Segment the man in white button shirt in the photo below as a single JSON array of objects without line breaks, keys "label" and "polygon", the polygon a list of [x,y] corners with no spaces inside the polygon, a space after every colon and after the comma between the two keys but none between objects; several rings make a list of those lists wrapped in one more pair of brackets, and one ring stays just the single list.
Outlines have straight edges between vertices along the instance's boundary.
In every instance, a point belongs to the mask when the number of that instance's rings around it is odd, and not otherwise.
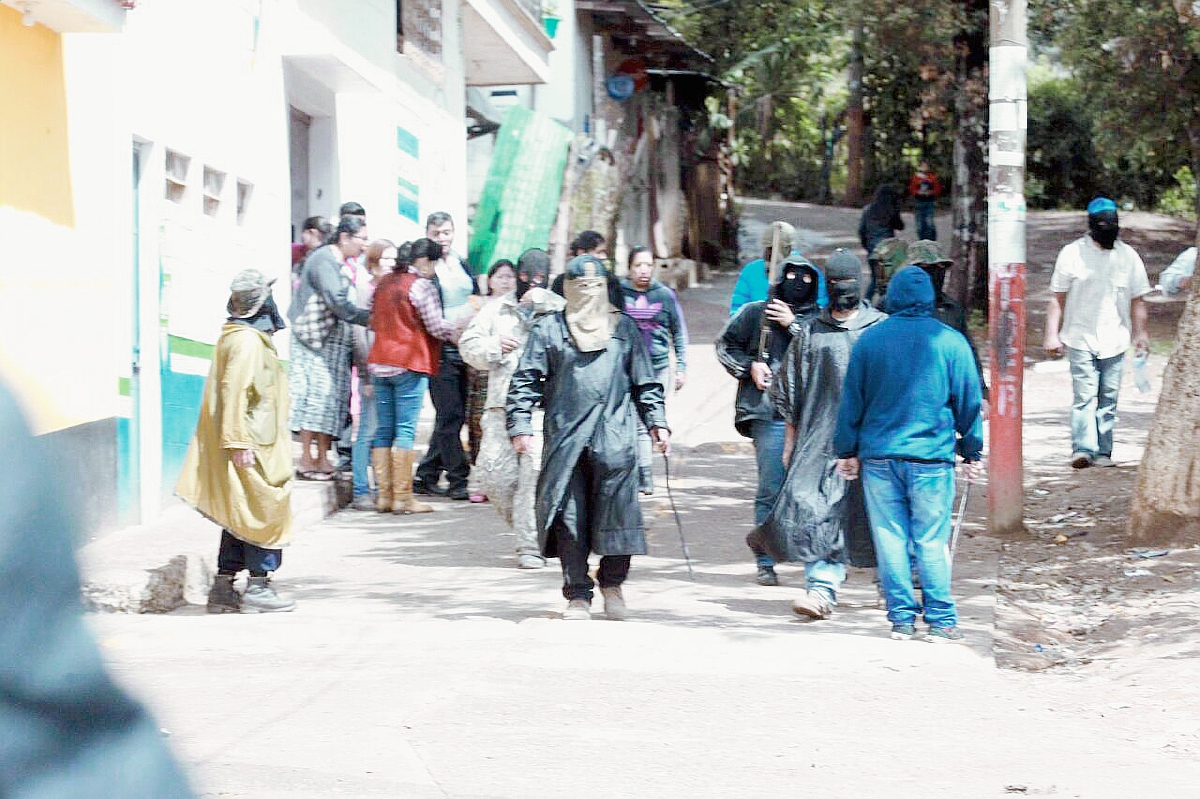
[{"label": "man in white button shirt", "polygon": [[1072,453],[1070,463],[1075,468],[1115,465],[1112,459],[1113,430],[1125,352],[1132,342],[1138,354],[1148,353],[1147,311],[1143,296],[1151,290],[1142,259],[1129,245],[1119,240],[1118,208],[1111,199],[1099,197],[1087,205],[1089,234],[1065,246],[1058,255],[1051,281],[1052,294],[1048,304],[1043,350],[1054,357],[1066,352],[1070,365],[1074,396],[1071,413]]}]

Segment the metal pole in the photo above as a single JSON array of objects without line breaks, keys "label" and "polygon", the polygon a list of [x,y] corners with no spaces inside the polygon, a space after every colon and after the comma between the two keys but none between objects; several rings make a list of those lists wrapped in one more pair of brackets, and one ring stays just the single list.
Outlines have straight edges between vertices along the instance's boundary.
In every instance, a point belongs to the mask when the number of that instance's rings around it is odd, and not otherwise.
[{"label": "metal pole", "polygon": [[993,0],[990,6],[989,95],[989,191],[988,214],[989,270],[989,346],[991,386],[989,467],[989,530],[1001,534],[1019,531],[1023,526],[1022,405],[1026,317],[1025,275],[1026,271],[1026,205],[1024,191],[1027,106],[1026,61],[1027,57],[1026,0]]}]

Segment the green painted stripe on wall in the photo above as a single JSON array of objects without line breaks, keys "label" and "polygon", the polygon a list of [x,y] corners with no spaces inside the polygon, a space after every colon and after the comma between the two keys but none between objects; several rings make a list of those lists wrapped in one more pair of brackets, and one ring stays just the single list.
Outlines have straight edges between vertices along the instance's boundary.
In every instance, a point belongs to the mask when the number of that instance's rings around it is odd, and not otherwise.
[{"label": "green painted stripe on wall", "polygon": [[131,378],[127,377],[118,377],[118,390],[119,396],[126,397],[131,396]]},{"label": "green painted stripe on wall", "polygon": [[169,335],[169,344],[170,352],[188,356],[212,360],[214,353],[214,345],[195,341],[177,336],[173,335]]}]

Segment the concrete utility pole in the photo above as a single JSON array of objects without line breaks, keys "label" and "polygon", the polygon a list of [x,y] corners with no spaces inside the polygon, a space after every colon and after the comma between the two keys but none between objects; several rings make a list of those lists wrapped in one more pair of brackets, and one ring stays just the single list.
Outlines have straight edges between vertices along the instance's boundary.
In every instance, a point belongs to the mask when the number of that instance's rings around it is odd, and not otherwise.
[{"label": "concrete utility pole", "polygon": [[989,186],[988,219],[989,265],[989,343],[991,390],[989,476],[989,528],[996,534],[1017,532],[1023,528],[1022,403],[1026,318],[1026,204],[1024,191],[1027,120],[1027,88],[1026,77],[1027,43],[1026,0],[992,0],[990,11],[989,92]]}]

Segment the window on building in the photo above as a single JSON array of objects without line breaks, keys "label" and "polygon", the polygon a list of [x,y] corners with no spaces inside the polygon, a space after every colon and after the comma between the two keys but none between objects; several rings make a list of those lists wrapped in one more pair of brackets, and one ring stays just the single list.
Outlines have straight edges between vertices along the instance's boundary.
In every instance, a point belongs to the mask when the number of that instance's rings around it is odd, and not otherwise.
[{"label": "window on building", "polygon": [[237,184],[237,223],[240,225],[244,224],[247,211],[248,211],[250,199],[253,189],[253,184],[238,179]]},{"label": "window on building", "polygon": [[441,0],[396,0],[397,51],[403,54],[407,48],[417,47],[425,54],[440,60],[442,48]]},{"label": "window on building", "polygon": [[165,152],[165,197],[173,203],[182,203],[186,192],[188,174],[191,158],[168,148]]},{"label": "window on building", "polygon": [[226,178],[226,174],[205,165],[203,174],[204,178],[203,199],[204,213],[211,217],[216,217],[219,212]]}]

